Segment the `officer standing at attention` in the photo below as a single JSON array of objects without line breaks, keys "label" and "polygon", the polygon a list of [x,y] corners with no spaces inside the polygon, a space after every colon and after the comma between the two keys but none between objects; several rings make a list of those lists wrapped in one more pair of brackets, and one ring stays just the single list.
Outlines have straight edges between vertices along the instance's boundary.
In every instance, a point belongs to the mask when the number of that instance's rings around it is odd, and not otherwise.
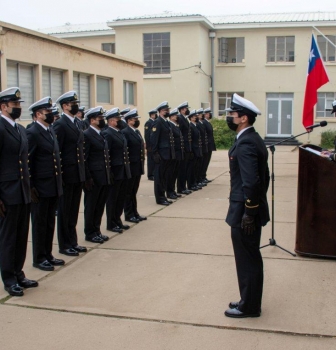
[{"label": "officer standing at attention", "polygon": [[152,109],[149,113],[149,118],[145,124],[145,138],[147,157],[147,174],[148,180],[154,181],[154,172],[155,164],[153,159],[152,148],[150,144],[150,137],[154,121],[157,117],[157,111],[156,109]]},{"label": "officer standing at attention", "polygon": [[180,170],[180,163],[184,158],[184,146],[183,137],[178,124],[179,119],[178,114],[178,109],[176,108],[170,112],[169,119],[170,126],[173,134],[174,141],[175,155],[175,159],[171,159],[171,165],[168,169],[167,192],[167,197],[170,199],[176,199],[181,197],[183,195],[176,193],[176,184],[179,168]]},{"label": "officer standing at attention", "polygon": [[202,158],[202,145],[201,134],[197,126],[198,119],[196,110],[192,110],[188,117],[190,121],[190,126],[188,134],[188,138],[189,146],[191,153],[188,157],[187,172],[187,182],[189,190],[196,191],[202,189],[202,187],[197,185],[197,176],[199,172],[199,169]]},{"label": "officer standing at attention", "polygon": [[127,141],[124,135],[120,130],[123,126],[123,122],[121,119],[119,108],[113,108],[104,114],[108,124],[108,128],[103,133],[108,143],[108,147],[110,156],[111,171],[113,175],[113,182],[110,187],[108,197],[106,204],[107,230],[118,233],[123,233],[123,230],[127,230],[131,227],[128,225],[124,225],[121,220],[121,216],[123,212],[128,180],[131,176],[130,166],[128,154]]},{"label": "officer standing at attention", "polygon": [[154,178],[154,191],[157,204],[169,206],[173,201],[168,200],[165,193],[167,189],[168,168],[171,166],[171,160],[175,158],[174,140],[171,128],[167,119],[169,116],[169,112],[170,108],[167,101],[164,101],[156,108],[159,113],[159,117],[155,121],[153,125],[150,141],[152,147],[153,157],[155,163]]},{"label": "officer standing at attention", "polygon": [[140,183],[141,177],[144,173],[144,162],[145,158],[144,141],[138,129],[140,123],[136,108],[125,114],[125,121],[127,122],[128,126],[122,130],[122,132],[126,139],[129,153],[129,157],[131,177],[127,182],[126,197],[125,195],[124,210],[125,220],[130,222],[137,223],[148,219],[145,217],[140,215],[137,210],[137,200],[136,198]]},{"label": "officer standing at attention", "polygon": [[208,183],[212,181],[207,179],[207,170],[210,163],[211,158],[213,150],[214,151],[216,151],[216,147],[213,134],[213,127],[210,121],[212,119],[212,115],[211,108],[208,108],[204,110],[204,118],[203,123],[206,129],[208,142],[208,152],[206,155],[206,159],[204,165],[202,176],[202,181],[206,183]]},{"label": "officer standing at attention", "polygon": [[120,111],[121,119],[122,123],[120,123],[120,130],[121,130],[127,127],[128,125],[124,118],[127,113],[130,112],[130,108],[128,108],[130,107],[126,108]]},{"label": "officer standing at attention", "polygon": [[36,118],[33,113],[31,113],[32,121],[32,122],[26,125],[26,129],[28,129],[32,126],[33,126],[36,120]]},{"label": "officer standing at attention", "polygon": [[205,166],[208,150],[208,142],[206,130],[205,126],[203,123],[204,118],[203,113],[203,108],[202,108],[196,111],[198,119],[197,122],[197,127],[200,132],[202,144],[202,158],[200,162],[197,177],[197,184],[200,188],[201,187],[207,186],[207,183],[202,181],[202,176],[203,170]]},{"label": "officer standing at attention", "polygon": [[0,109],[1,113],[0,118],[0,266],[1,276],[4,284],[4,288],[11,296],[23,296],[23,288],[38,287],[38,282],[26,278],[22,270],[25,262],[29,227],[30,204],[31,200],[29,181],[28,154],[28,142],[25,128],[15,122],[21,116],[21,94],[18,87],[13,87],[0,92]]},{"label": "officer standing at attention", "polygon": [[188,191],[187,187],[187,171],[188,159],[191,153],[190,144],[188,140],[189,128],[189,122],[188,117],[190,113],[188,103],[186,100],[177,107],[179,112],[178,117],[178,121],[179,127],[183,137],[184,143],[184,149],[185,155],[184,159],[180,161],[180,165],[178,173],[177,186],[177,192],[188,195],[193,192],[189,190]]},{"label": "officer standing at attention", "polygon": [[46,97],[32,104],[29,109],[33,114],[36,120],[33,126],[27,130],[27,134],[29,149],[30,179],[31,195],[32,201],[31,210],[32,232],[33,256],[33,266],[41,270],[48,271],[53,271],[55,266],[60,266],[65,264],[64,260],[54,258],[52,254],[53,242],[55,226],[55,212],[57,208],[59,198],[63,193],[61,167],[59,149],[57,139],[54,130],[50,127],[54,120],[54,115],[52,111],[52,102],[51,97]]},{"label": "officer standing at attention", "polygon": [[57,228],[60,253],[69,256],[78,256],[78,253],[83,253],[87,251],[87,248],[78,245],[78,241],[76,228],[83,186],[85,179],[84,150],[84,135],[79,120],[75,116],[78,111],[78,99],[76,91],[69,91],[58,98],[56,102],[61,106],[63,112],[61,118],[54,123],[53,127],[56,133],[62,160],[61,163],[63,175],[63,196],[60,197],[58,211],[58,223]]},{"label": "officer standing at attention", "polygon": [[76,115],[76,119],[77,117],[80,122],[79,125],[80,125],[83,131],[87,129],[90,125],[90,122],[86,119],[84,118],[85,112],[85,106],[80,106],[78,111]]},{"label": "officer standing at attention", "polygon": [[269,220],[269,212],[266,193],[269,185],[268,153],[263,140],[255,130],[253,126],[257,116],[261,114],[259,110],[253,103],[237,94],[233,94],[231,105],[227,110],[230,114],[226,117],[229,128],[237,133],[236,141],[229,151],[230,176],[231,182],[230,203],[226,221],[231,228],[231,235],[234,251],[240,296],[240,301],[230,302],[229,307],[225,312],[225,316],[237,318],[252,317],[259,317],[261,312],[261,305],[263,286],[263,262],[259,247],[260,247],[261,228],[266,225]]},{"label": "officer standing at attention", "polygon": [[90,123],[90,127],[84,131],[85,149],[85,178],[86,178],[84,190],[84,231],[86,240],[95,243],[103,243],[109,239],[107,236],[102,234],[100,229],[106,201],[111,180],[110,162],[107,142],[101,131],[105,127],[105,123],[103,115],[106,111],[100,106],[91,109],[85,116]]},{"label": "officer standing at attention", "polygon": [[52,110],[53,116],[54,114],[54,119],[53,123],[60,119],[59,110],[59,109],[56,104],[57,103],[53,103]]}]

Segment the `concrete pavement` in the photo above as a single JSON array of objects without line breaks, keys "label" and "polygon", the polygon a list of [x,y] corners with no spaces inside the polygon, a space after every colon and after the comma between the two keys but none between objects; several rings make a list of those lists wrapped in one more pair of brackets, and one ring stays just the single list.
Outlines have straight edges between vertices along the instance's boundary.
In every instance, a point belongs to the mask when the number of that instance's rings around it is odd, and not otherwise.
[{"label": "concrete pavement", "polygon": [[[38,279],[41,285],[37,288],[26,290],[23,298],[7,297],[6,291],[0,290],[0,342],[4,349],[81,349],[291,349],[336,349],[336,325],[334,296],[336,287],[334,275],[335,265],[334,260],[317,260],[291,256],[277,247],[266,247],[262,249],[265,269],[265,278],[262,317],[255,319],[228,319],[223,314],[229,301],[238,300],[238,289],[229,228],[224,221],[228,206],[229,176],[226,150],[214,152],[208,177],[215,180],[202,190],[180,199],[167,208],[155,204],[153,193],[153,183],[143,176],[139,192],[139,213],[148,216],[147,221],[134,225],[120,236],[103,230],[112,239],[100,246],[84,242],[82,212],[78,226],[80,243],[89,247],[89,252],[77,258],[66,258],[67,264],[51,273],[46,273],[31,267],[31,244],[28,248],[25,272],[28,277]],[[277,243],[294,252],[295,238],[297,176],[298,151],[288,146],[277,147],[275,162],[275,198],[276,202],[275,223],[275,236]],[[262,244],[267,244],[271,234],[271,224],[263,230]],[[59,256],[55,243],[55,256]]]}]

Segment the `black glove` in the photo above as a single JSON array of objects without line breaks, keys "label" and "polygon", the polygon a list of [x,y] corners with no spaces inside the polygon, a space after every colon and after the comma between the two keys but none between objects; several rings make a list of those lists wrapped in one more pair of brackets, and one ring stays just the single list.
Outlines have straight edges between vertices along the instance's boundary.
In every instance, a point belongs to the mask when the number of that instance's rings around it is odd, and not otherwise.
[{"label": "black glove", "polygon": [[159,154],[160,153],[156,153],[154,154],[153,155],[153,159],[156,164],[159,164],[161,160],[161,158]]},{"label": "black glove", "polygon": [[6,210],[4,203],[0,200],[0,217],[5,218],[5,214]]},{"label": "black glove", "polygon": [[89,191],[91,191],[94,185],[94,182],[92,178],[90,179],[85,181],[85,185],[84,185],[86,190]]},{"label": "black glove", "polygon": [[245,234],[250,235],[254,232],[256,228],[255,225],[255,217],[250,215],[244,214],[241,223],[241,227],[244,231]]},{"label": "black glove", "polygon": [[39,203],[39,194],[36,188],[34,187],[32,188],[31,189],[31,199],[33,203]]}]

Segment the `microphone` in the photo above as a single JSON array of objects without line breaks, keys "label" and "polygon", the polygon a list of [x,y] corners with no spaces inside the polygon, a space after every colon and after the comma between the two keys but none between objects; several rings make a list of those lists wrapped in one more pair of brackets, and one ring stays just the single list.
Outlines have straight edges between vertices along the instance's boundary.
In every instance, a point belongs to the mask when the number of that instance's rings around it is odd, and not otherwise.
[{"label": "microphone", "polygon": [[321,121],[322,122],[309,126],[305,127],[308,131],[308,129],[312,129],[318,127],[323,127],[327,125],[328,124],[327,121]]}]

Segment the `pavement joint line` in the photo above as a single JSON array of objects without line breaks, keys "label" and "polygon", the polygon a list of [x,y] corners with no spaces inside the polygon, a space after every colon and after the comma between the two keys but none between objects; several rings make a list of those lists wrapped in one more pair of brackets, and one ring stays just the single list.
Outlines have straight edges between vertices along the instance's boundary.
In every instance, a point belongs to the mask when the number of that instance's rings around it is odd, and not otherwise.
[{"label": "pavement joint line", "polygon": [[331,339],[336,338],[336,336],[328,334],[311,333],[307,333],[284,331],[280,330],[258,329],[247,327],[228,326],[222,325],[204,324],[189,322],[178,321],[168,320],[163,320],[152,318],[136,317],[117,315],[94,313],[52,308],[41,307],[25,305],[20,305],[7,303],[2,306],[13,306],[21,308],[40,310],[81,315],[114,319],[137,321],[165,324],[196,327],[199,328],[207,328],[223,330],[243,331],[248,332],[254,332],[272,334],[278,334],[288,336],[297,336],[315,338],[324,338]]}]

